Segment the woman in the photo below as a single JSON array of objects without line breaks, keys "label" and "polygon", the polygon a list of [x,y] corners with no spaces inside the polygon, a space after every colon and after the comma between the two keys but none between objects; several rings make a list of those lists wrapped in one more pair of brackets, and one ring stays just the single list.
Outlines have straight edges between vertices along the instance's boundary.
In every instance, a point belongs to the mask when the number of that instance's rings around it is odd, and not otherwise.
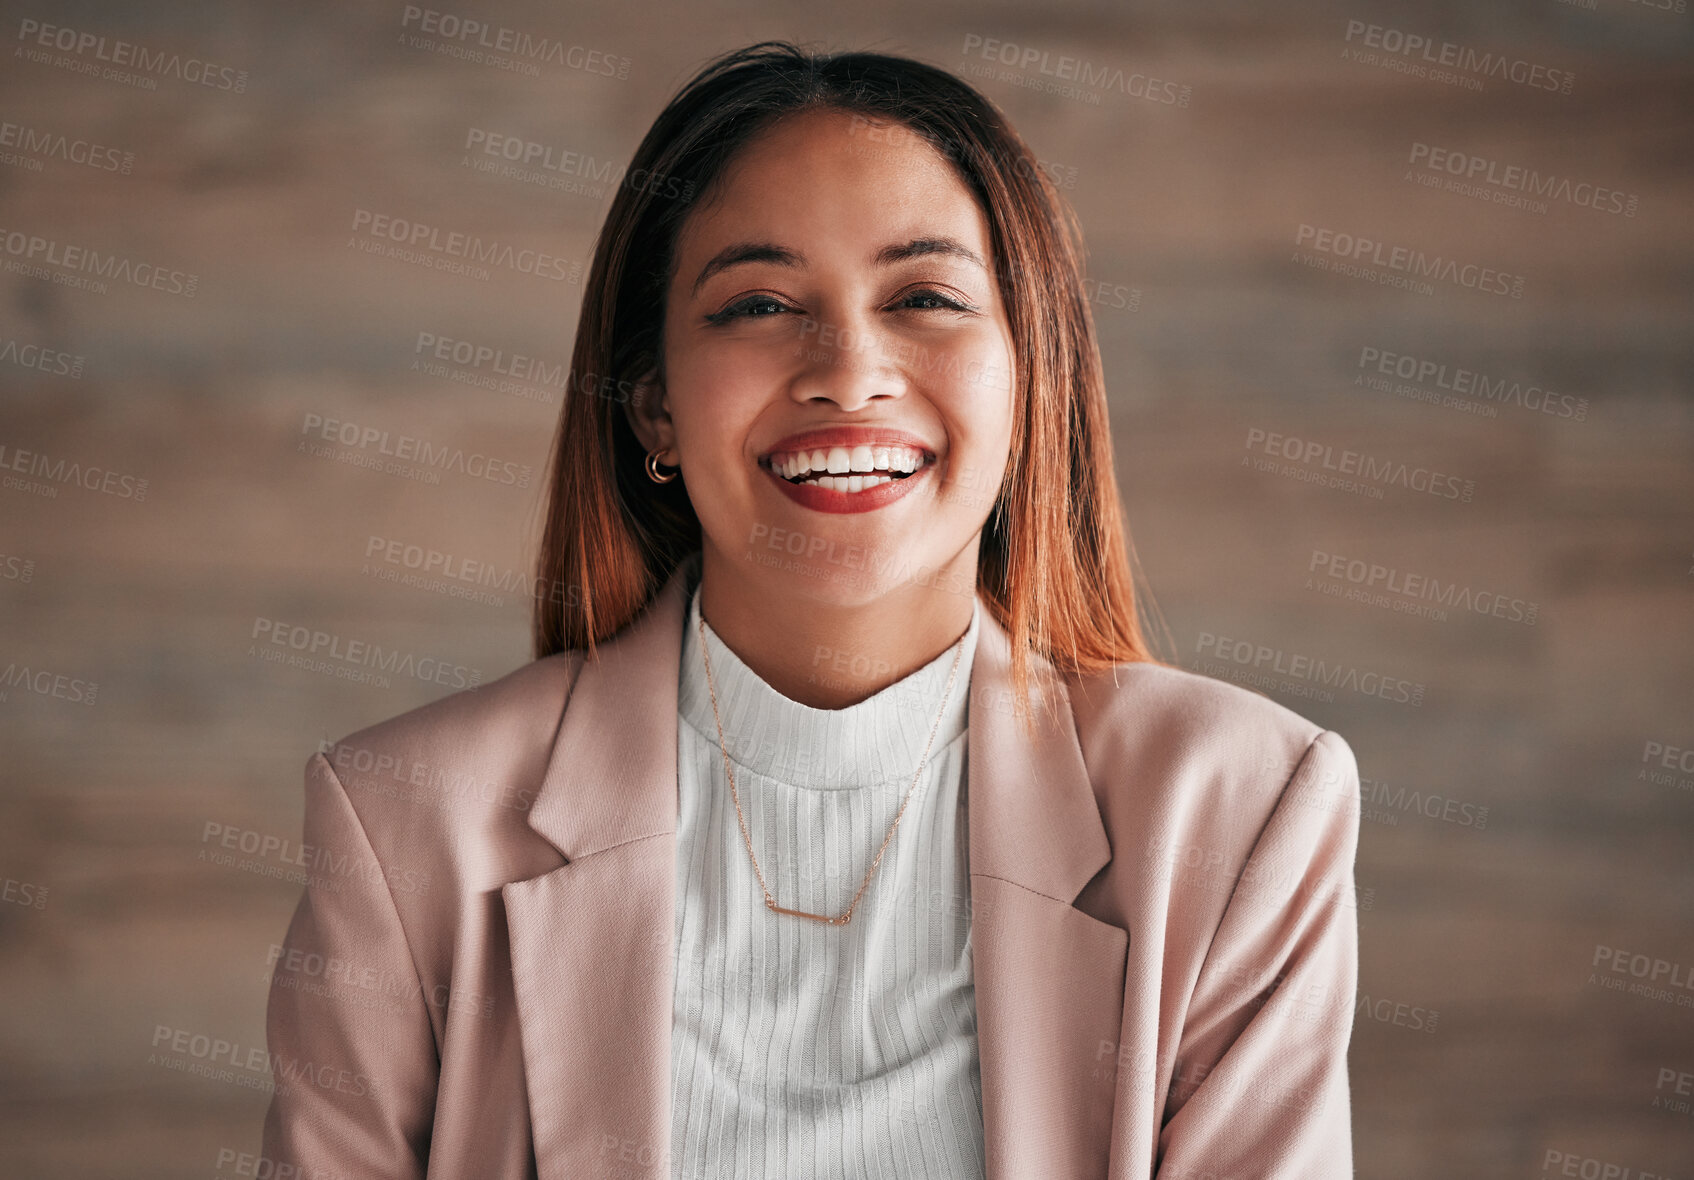
[{"label": "woman", "polygon": [[662,112],[637,151],[598,241],[555,450],[537,597],[535,661],[502,679],[361,731],[309,760],[305,836],[319,866],[279,951],[267,1025],[278,1085],[265,1128],[265,1157],[306,1177],[649,1176],[1350,1177],[1347,1053],[1355,985],[1357,768],[1346,741],[1259,694],[1157,662],[1142,641],[1111,461],[1107,409],[1071,215],[1003,115],[956,77],[914,61],[866,53],[813,57],[785,43],[761,43],[710,64]]}]

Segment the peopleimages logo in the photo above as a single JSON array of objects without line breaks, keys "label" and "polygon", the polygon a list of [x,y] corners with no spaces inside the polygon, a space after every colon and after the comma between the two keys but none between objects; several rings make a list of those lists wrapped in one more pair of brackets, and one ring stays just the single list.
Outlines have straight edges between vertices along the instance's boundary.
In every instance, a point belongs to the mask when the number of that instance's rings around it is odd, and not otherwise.
[{"label": "peopleimages logo", "polygon": [[1350,45],[1378,51],[1389,59],[1380,63],[1376,52],[1364,58],[1367,63],[1387,66],[1391,62],[1403,72],[1445,80],[1439,74],[1448,70],[1475,76],[1491,77],[1530,87],[1570,95],[1574,80],[1574,73],[1447,41],[1439,41],[1423,35],[1350,18],[1346,26],[1345,40]]},{"label": "peopleimages logo", "polygon": [[63,285],[106,293],[105,282],[122,283],[190,298],[197,294],[199,274],[126,257],[24,231],[0,228],[0,252],[7,256],[5,266],[8,271],[45,279]]},{"label": "peopleimages logo", "polygon": [[2,339],[0,343],[0,363],[10,364],[37,371],[47,375],[80,378],[86,363],[86,357],[28,343],[22,343],[15,339]]},{"label": "peopleimages logo", "polygon": [[1360,800],[1363,818],[1397,828],[1401,815],[1414,814],[1478,831],[1486,830],[1491,808],[1432,793],[1428,793],[1402,786],[1393,786],[1383,780],[1362,777],[1360,781]]},{"label": "peopleimages logo", "polygon": [[1312,688],[1342,689],[1420,708],[1425,696],[1425,685],[1344,662],[1335,663],[1259,643],[1202,631],[1197,638],[1195,652],[1203,660],[1197,669],[1208,676],[1224,672],[1233,680],[1256,687],[1267,687],[1300,695],[1311,695]]},{"label": "peopleimages logo", "polygon": [[[0,442],[0,472],[14,471],[31,478],[15,480],[23,490],[43,490],[51,498],[57,498],[57,486],[79,486],[85,489],[139,502],[145,501],[150,483],[147,479],[93,465],[23,449]],[[3,476],[0,480],[6,487],[13,487],[15,477]],[[37,485],[35,481],[49,481]]]},{"label": "peopleimages logo", "polygon": [[630,58],[564,42],[554,38],[534,36],[527,32],[440,10],[407,4],[403,10],[401,28],[440,39],[441,45],[432,40],[421,47],[440,48],[450,44],[471,60],[482,61],[484,53],[506,54],[529,63],[549,64],[612,78],[627,79],[632,63]]},{"label": "peopleimages logo", "polygon": [[1374,485],[1399,486],[1438,498],[1471,502],[1475,481],[1349,448],[1338,449],[1329,443],[1287,435],[1257,427],[1248,427],[1245,450],[1263,452],[1263,461],[1252,455],[1243,455],[1243,465],[1264,469],[1258,465],[1282,460],[1320,476],[1357,477]]},{"label": "peopleimages logo", "polygon": [[[1561,175],[1545,175],[1534,169],[1415,141],[1411,146],[1408,163],[1424,168],[1429,174],[1447,177],[1445,189],[1468,195],[1481,195],[1497,203],[1534,207],[1534,203],[1519,200],[1514,194],[1523,194],[1633,218],[1639,211],[1639,196]],[[1503,191],[1490,194],[1479,190],[1485,185]],[[1547,205],[1542,200],[1537,211],[1545,213]]]},{"label": "peopleimages logo", "polygon": [[[151,77],[139,79],[156,85],[155,77],[173,77],[184,82],[237,93],[245,92],[249,74],[199,58],[151,48],[144,45],[23,17],[20,21],[16,38],[21,44],[18,54],[30,60],[56,65],[69,65],[78,72],[111,76],[111,80],[130,81],[133,77],[111,67],[123,67]],[[54,61],[41,50],[55,50],[74,59],[89,58],[93,60]]]},{"label": "peopleimages logo", "polygon": [[[1584,421],[1590,404],[1586,398],[1547,390],[1535,384],[1506,378],[1494,378],[1482,372],[1428,357],[1393,352],[1366,344],[1361,348],[1355,368],[1370,371],[1356,373],[1354,384],[1375,390],[1403,394],[1413,387],[1425,387],[1461,395],[1474,404],[1517,406],[1525,410],[1578,421]],[[1396,386],[1389,378],[1398,378],[1411,386]]]},{"label": "peopleimages logo", "polygon": [[1671,1175],[1644,1170],[1637,1170],[1631,1166],[1565,1151],[1549,1148],[1545,1154],[1540,1175],[1574,1178],[1572,1180],[1676,1180]]},{"label": "peopleimages logo", "polygon": [[529,487],[533,472],[530,465],[495,459],[479,452],[468,452],[462,447],[437,445],[416,436],[392,433],[380,428],[332,418],[308,411],[303,417],[301,448],[305,449],[312,439],[370,453],[374,456],[399,460],[432,471],[455,471],[469,477],[523,489]]},{"label": "peopleimages logo", "polygon": [[1480,292],[1522,298],[1525,277],[1493,268],[1424,253],[1421,249],[1387,244],[1369,237],[1331,230],[1302,223],[1297,228],[1295,244],[1325,254],[1344,259],[1350,263],[1384,268],[1420,279],[1435,279]]},{"label": "peopleimages logo", "polygon": [[0,701],[7,698],[7,690],[18,688],[45,697],[50,697],[78,704],[93,705],[96,701],[99,686],[96,682],[44,669],[33,669],[28,665],[13,661],[0,671]]},{"label": "peopleimages logo", "polygon": [[249,655],[271,662],[303,667],[359,682],[378,682],[387,687],[384,677],[391,675],[419,680],[456,689],[475,689],[483,682],[482,670],[394,648],[385,648],[382,644],[257,616],[250,635]]},{"label": "peopleimages logo", "polygon": [[971,33],[965,35],[962,56],[973,56],[1020,71],[1033,70],[1036,75],[1095,91],[1115,91],[1129,97],[1171,106],[1188,107],[1192,91],[1190,86],[1109,65],[1099,66],[1085,59],[1059,54],[1034,46],[1024,46]]},{"label": "peopleimages logo", "polygon": [[1306,589],[1322,587],[1324,578],[1359,591],[1359,600],[1374,603],[1385,595],[1412,603],[1429,603],[1465,612],[1533,625],[1537,620],[1539,606],[1537,602],[1475,588],[1455,581],[1445,581],[1437,576],[1314,549],[1309,558]]},{"label": "peopleimages logo", "polygon": [[575,282],[580,278],[581,264],[577,261],[495,240],[487,241],[478,236],[356,207],[352,221],[353,238],[348,243],[371,253],[386,253],[406,261],[423,261],[433,256],[469,265],[483,265],[504,268],[554,281]]},{"label": "peopleimages logo", "polygon": [[0,121],[0,148],[14,149],[19,154],[0,153],[0,162],[13,162],[25,158],[44,157],[98,170],[130,175],[134,161],[134,153],[64,134],[9,121]]},{"label": "peopleimages logo", "polygon": [[530,572],[496,565],[400,540],[371,535],[366,542],[361,573],[387,582],[445,593],[449,596],[496,605],[503,605],[503,593],[526,597],[533,595],[536,579]]},{"label": "peopleimages logo", "polygon": [[377,1094],[377,1086],[368,1075],[270,1052],[266,1048],[160,1024],[154,1030],[150,1063],[216,1080],[247,1085],[254,1079],[247,1075],[260,1075],[286,1091],[288,1086],[301,1083],[355,1097]]},{"label": "peopleimages logo", "polygon": [[[301,871],[295,873],[269,871],[263,875],[284,877],[297,884],[324,884],[332,891],[338,891],[343,881],[361,881],[410,894],[420,894],[429,887],[431,878],[428,871],[386,864],[321,845],[300,842],[258,830],[206,820],[203,828],[199,860],[225,867],[263,868]],[[234,854],[250,857],[253,861],[235,865]]]},{"label": "peopleimages logo", "polygon": [[414,342],[412,371],[470,386],[550,404],[560,399],[569,382],[569,367],[563,363],[553,362],[492,346],[421,331]]}]

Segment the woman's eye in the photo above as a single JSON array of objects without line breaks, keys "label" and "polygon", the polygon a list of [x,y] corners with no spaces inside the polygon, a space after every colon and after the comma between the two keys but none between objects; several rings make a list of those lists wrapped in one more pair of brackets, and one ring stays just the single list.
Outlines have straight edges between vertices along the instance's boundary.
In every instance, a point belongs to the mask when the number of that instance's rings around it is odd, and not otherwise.
[{"label": "woman's eye", "polygon": [[[739,301],[718,312],[704,316],[707,322],[714,325],[722,324],[737,318],[762,318],[794,310],[774,298],[763,295],[755,295]],[[964,312],[977,310],[971,305],[960,302],[936,291],[926,289],[910,292],[894,306],[919,310],[943,310]]]},{"label": "woman's eye", "polygon": [[785,305],[770,297],[761,295],[747,298],[729,306],[721,311],[705,316],[709,323],[718,324],[744,316],[761,316],[773,313],[754,309],[768,308],[778,312],[786,310]]},{"label": "woman's eye", "polygon": [[929,301],[929,306],[917,308],[921,310],[950,310],[965,311],[974,309],[938,292],[930,290],[919,290],[907,294],[901,301],[901,305],[907,305],[914,301]]}]

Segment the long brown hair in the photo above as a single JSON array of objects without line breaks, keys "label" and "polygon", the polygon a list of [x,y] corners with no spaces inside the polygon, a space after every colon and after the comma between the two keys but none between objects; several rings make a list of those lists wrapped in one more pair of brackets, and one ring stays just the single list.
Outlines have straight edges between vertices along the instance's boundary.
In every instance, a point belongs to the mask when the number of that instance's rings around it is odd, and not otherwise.
[{"label": "long brown hair", "polygon": [[1001,112],[969,85],[944,70],[905,58],[865,52],[813,54],[791,43],[765,40],[707,63],[660,113],[633,156],[602,227],[585,287],[567,391],[554,444],[538,576],[532,633],[536,658],[605,641],[638,616],[681,561],[701,546],[700,526],[681,480],[659,485],[644,474],[644,452],[622,410],[643,377],[663,379],[663,321],[679,230],[688,213],[742,146],[783,115],[820,106],[906,126],[946,156],[983,208],[990,226],[997,276],[1017,349],[1011,457],[979,544],[978,589],[1013,643],[1013,675],[1020,712],[1027,708],[1033,651],[1064,675],[1130,662],[1166,663],[1149,650],[1139,621],[1129,545],[1115,483],[1102,367],[1082,280],[1083,238],[1074,213]]}]

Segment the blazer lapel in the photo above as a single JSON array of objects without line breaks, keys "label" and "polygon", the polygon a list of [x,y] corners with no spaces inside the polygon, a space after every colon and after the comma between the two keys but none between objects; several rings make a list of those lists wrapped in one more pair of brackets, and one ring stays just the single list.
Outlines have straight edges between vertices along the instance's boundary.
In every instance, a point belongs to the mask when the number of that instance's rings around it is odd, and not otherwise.
[{"label": "blazer lapel", "polygon": [[[567,859],[559,868],[503,887],[523,1057],[539,1180],[556,1180],[617,1170],[668,1177],[677,828],[676,705],[687,570],[680,567],[644,614],[580,668],[529,823]],[[980,599],[981,623],[971,679],[967,782],[973,961],[988,1180],[1027,1176],[1096,1177],[1107,1175],[1114,1085],[1096,1064],[1120,1036],[1128,933],[1070,904],[1112,856],[1062,689],[1048,688],[1051,715],[1037,703],[1038,735],[1031,741],[1011,712],[1010,639]]]},{"label": "blazer lapel", "polygon": [[580,668],[529,823],[567,858],[567,863],[537,877],[504,885],[516,1004],[539,1180],[622,1174],[668,1177],[677,801],[677,692],[683,600],[681,578],[673,578],[645,613]]},{"label": "blazer lapel", "polygon": [[1111,858],[1111,850],[1080,750],[1066,694],[1047,664],[1036,660],[1031,685],[1037,732],[1032,740],[1012,712],[1009,635],[990,615],[985,599],[972,678],[967,756],[973,962],[988,1180],[1033,1176],[1098,1179],[1108,1174],[1115,1081],[1098,1063],[1112,1058],[1120,1038],[1129,933],[1078,909],[1071,902]]}]

